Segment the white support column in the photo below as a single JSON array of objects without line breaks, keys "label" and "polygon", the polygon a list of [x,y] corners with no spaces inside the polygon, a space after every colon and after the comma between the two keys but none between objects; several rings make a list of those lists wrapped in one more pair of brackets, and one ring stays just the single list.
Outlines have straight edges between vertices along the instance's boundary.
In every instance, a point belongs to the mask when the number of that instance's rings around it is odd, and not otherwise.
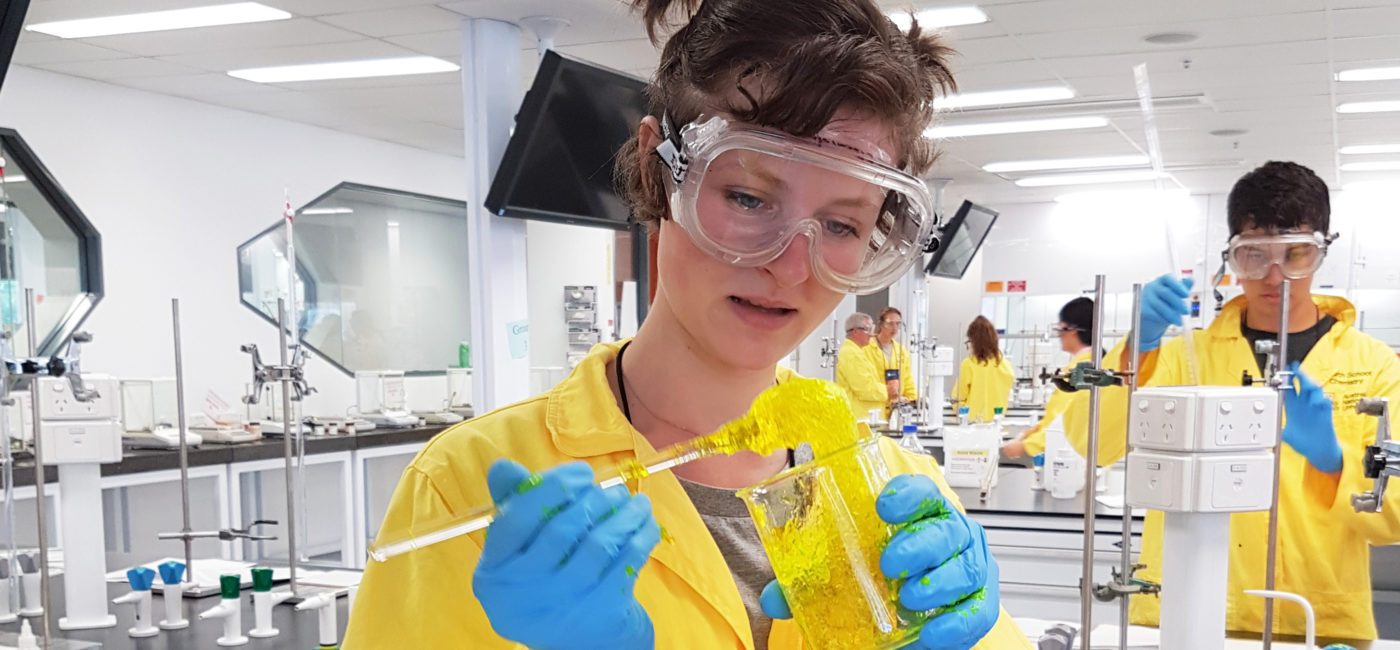
[{"label": "white support column", "polygon": [[507,144],[519,101],[521,43],[519,26],[490,19],[467,19],[462,22],[462,75],[469,239],[467,248],[470,270],[471,337],[473,364],[473,405],[478,415],[528,397],[529,386],[528,321],[525,221],[488,214],[483,204]]},{"label": "white support column", "polygon": [[1223,648],[1226,631],[1226,617],[1230,520],[1231,512],[1190,513],[1166,512],[1164,518],[1162,573],[1164,580],[1161,595],[1161,648],[1189,648],[1193,650],[1218,650]]}]

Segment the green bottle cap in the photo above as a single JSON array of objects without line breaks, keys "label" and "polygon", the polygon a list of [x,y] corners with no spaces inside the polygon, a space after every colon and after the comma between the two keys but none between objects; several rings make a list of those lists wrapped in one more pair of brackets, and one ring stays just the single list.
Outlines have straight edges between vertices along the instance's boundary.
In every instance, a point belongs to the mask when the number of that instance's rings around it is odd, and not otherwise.
[{"label": "green bottle cap", "polygon": [[251,571],[254,592],[270,592],[273,585],[272,569],[267,567],[254,567]]},{"label": "green bottle cap", "polygon": [[999,414],[1004,414],[1004,408],[1002,407],[995,407],[994,410],[994,414],[1000,415]]},{"label": "green bottle cap", "polygon": [[220,576],[221,594],[221,598],[226,599],[238,599],[241,588],[241,577],[237,574],[225,574]]}]

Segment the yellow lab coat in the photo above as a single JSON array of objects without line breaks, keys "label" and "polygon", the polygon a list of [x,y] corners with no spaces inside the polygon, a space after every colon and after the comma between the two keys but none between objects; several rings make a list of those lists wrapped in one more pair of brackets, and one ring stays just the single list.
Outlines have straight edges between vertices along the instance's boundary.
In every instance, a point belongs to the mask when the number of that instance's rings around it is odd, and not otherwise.
[{"label": "yellow lab coat", "polygon": [[909,351],[897,341],[892,341],[892,354],[887,356],[882,349],[878,340],[873,338],[866,347],[872,361],[876,366],[881,382],[884,383],[885,371],[890,370],[900,370],[901,396],[910,401],[918,400],[918,394],[913,373],[911,369],[911,357]]},{"label": "yellow lab coat", "polygon": [[954,396],[960,406],[969,406],[970,417],[973,422],[992,422],[995,408],[1006,409],[1015,380],[1014,370],[1003,355],[999,360],[991,362],[981,362],[970,356],[963,360],[955,386]]},{"label": "yellow lab coat", "polygon": [[[1305,596],[1316,610],[1318,637],[1369,640],[1377,637],[1372,608],[1370,546],[1400,542],[1400,490],[1388,491],[1381,513],[1356,513],[1349,498],[1374,486],[1363,474],[1364,447],[1375,442],[1377,419],[1357,414],[1353,408],[1362,397],[1388,397],[1392,404],[1400,404],[1400,363],[1389,346],[1354,328],[1356,310],[1346,299],[1314,295],[1313,300],[1321,311],[1339,320],[1319,341],[1302,362],[1302,371],[1319,383],[1333,401],[1335,430],[1343,452],[1343,470],[1331,476],[1316,469],[1288,445],[1283,446],[1281,465],[1277,589]],[[1262,632],[1263,600],[1243,594],[1246,589],[1263,589],[1265,581],[1268,512],[1234,514],[1231,519],[1227,629],[1251,632]],[[1259,377],[1256,359],[1240,328],[1245,300],[1241,295],[1227,304],[1208,329],[1194,335],[1203,385],[1238,386],[1242,370]],[[1180,385],[1189,381],[1184,338],[1176,338],[1149,355],[1143,366],[1144,385]],[[1161,582],[1163,514],[1150,512],[1144,530],[1142,561],[1148,568],[1138,576]],[[1123,434],[1104,436],[1106,441],[1116,441],[1120,457],[1126,440],[1124,394],[1113,388],[1118,397],[1105,400],[1107,418]],[[1305,622],[1300,607],[1280,602],[1275,620],[1275,632],[1302,636]],[[1134,597],[1130,612],[1132,623],[1157,625],[1161,601],[1154,596]],[[1117,361],[1122,345],[1108,355]]]},{"label": "yellow lab coat", "polygon": [[[1086,455],[1088,446],[1090,391],[1064,392],[1056,389],[1047,402],[1045,416],[1029,430],[1023,442],[1027,455],[1034,456],[1045,453],[1045,429],[1058,417],[1063,416],[1063,425],[1067,439],[1081,456]],[[1101,439],[1099,451],[1099,466],[1111,465],[1124,455],[1123,445]],[[1064,369],[1066,373],[1082,362],[1091,361],[1092,349],[1085,349],[1074,356]],[[1117,370],[1118,357],[1104,357],[1104,367]]]},{"label": "yellow lab coat", "polygon": [[[406,470],[394,494],[380,533],[380,540],[397,539],[412,530],[424,533],[449,516],[491,502],[485,476],[492,461],[507,456],[538,472],[576,459],[588,462],[597,471],[653,451],[651,445],[624,418],[609,387],[605,370],[622,343],[599,345],[564,381],[547,393],[454,426],[431,440]],[[472,574],[482,548],[484,530],[367,566],[342,647],[347,650],[470,648],[484,650],[524,647],[497,637],[471,590]],[[754,649],[750,626],[740,595],[722,554],[676,477],[667,472],[628,485],[633,491],[650,495],[656,519],[675,540],[659,544],[638,577],[634,592],[653,620],[656,649]],[[880,444],[891,474],[922,473],[931,476],[953,503],[958,502],[932,457],[907,453],[885,438]],[[983,650],[1032,647],[1004,610],[996,626],[976,647]],[[798,627],[790,620],[774,621],[768,647],[774,650],[795,650],[804,647]],[[778,368],[779,382],[794,375]]]},{"label": "yellow lab coat", "polygon": [[846,390],[851,404],[853,415],[857,421],[866,421],[871,409],[884,409],[888,403],[888,394],[882,368],[875,365],[868,349],[874,345],[873,340],[864,347],[858,345],[850,339],[846,339],[842,344],[838,357],[835,375],[836,383]]}]

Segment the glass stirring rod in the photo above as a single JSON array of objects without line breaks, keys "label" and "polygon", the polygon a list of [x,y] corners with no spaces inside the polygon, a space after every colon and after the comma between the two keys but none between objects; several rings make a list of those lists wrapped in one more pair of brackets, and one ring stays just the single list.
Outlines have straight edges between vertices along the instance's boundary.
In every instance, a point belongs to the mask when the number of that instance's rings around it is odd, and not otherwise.
[{"label": "glass stirring rod", "polygon": [[[673,445],[664,449],[643,463],[636,460],[624,461],[613,468],[614,476],[597,484],[604,489],[661,472],[692,461],[722,453],[722,446],[713,443],[710,439],[719,434],[712,435]],[[368,550],[369,556],[376,561],[383,562],[395,556],[486,528],[493,520],[498,510],[493,506],[484,506],[466,512],[454,518],[457,523],[450,523],[431,532],[381,544],[377,544]],[[725,427],[722,432],[744,421],[740,420]]]},{"label": "glass stirring rod", "polygon": [[[623,461],[613,468],[613,477],[599,483],[600,487],[606,488],[649,476],[702,458],[745,451],[767,455],[784,448],[792,449],[804,442],[810,443],[816,456],[839,449],[856,441],[856,430],[844,390],[829,382],[807,378],[790,378],[762,392],[754,401],[748,413],[708,435],[672,445],[647,458]],[[412,530],[394,541],[374,544],[367,552],[373,560],[383,562],[395,556],[483,529],[491,523],[498,510],[489,505],[437,521],[437,527],[419,526],[431,532],[417,534]]]}]

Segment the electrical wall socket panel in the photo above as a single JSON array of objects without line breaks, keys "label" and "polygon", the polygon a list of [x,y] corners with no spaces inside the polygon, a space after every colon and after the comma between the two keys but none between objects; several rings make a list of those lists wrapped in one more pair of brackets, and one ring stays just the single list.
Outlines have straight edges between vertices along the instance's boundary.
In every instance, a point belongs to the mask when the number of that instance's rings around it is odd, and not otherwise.
[{"label": "electrical wall socket panel", "polygon": [[1146,388],[1136,391],[1132,398],[1129,419],[1130,443],[1135,448],[1165,451],[1222,453],[1273,448],[1277,437],[1278,423],[1278,394],[1274,389],[1262,387],[1182,386]]},{"label": "electrical wall socket panel", "polygon": [[98,396],[86,401],[79,401],[73,393],[69,377],[40,377],[36,379],[38,387],[38,409],[41,422],[85,420],[116,420],[118,411],[119,395],[119,384],[113,377],[102,375],[83,375],[83,384],[88,390],[97,390]]},{"label": "electrical wall socket panel", "polygon": [[1126,487],[1126,501],[1131,506],[1170,512],[1197,513],[1222,512],[1243,512],[1268,510],[1272,502],[1273,456],[1271,450],[1236,453],[1187,454],[1135,449],[1127,458],[1129,483]]},{"label": "electrical wall socket panel", "polygon": [[40,427],[44,448],[44,461],[46,465],[120,462],[122,458],[121,431],[115,420],[94,420],[90,421],[74,420],[44,420]]}]

